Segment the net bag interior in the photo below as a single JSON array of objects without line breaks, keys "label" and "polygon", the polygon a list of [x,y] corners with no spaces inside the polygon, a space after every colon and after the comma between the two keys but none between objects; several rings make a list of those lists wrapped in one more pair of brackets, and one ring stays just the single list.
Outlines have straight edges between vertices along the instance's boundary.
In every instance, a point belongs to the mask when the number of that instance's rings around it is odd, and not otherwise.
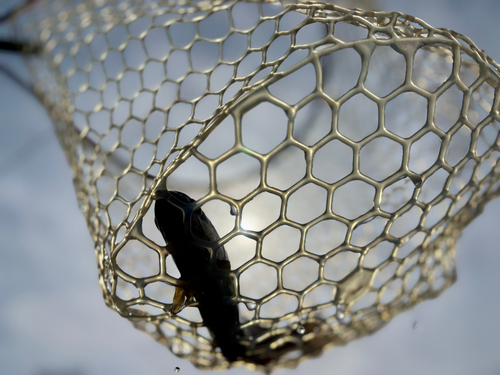
[{"label": "net bag interior", "polygon": [[[39,95],[48,109],[73,172],[77,198],[95,244],[100,283],[106,304],[175,354],[202,369],[222,369],[239,365],[269,371],[279,367],[294,367],[301,361],[380,329],[396,315],[422,301],[439,295],[455,281],[455,244],[463,228],[499,193],[499,67],[466,37],[400,13],[353,10],[316,2],[283,5],[279,2],[237,1],[75,1],[51,0],[41,2],[15,19],[18,37],[42,45],[39,56],[27,56]],[[229,361],[200,315],[200,301],[188,297],[179,312],[171,311],[176,287],[182,291],[181,275],[155,222],[154,204],[165,192],[180,191],[193,199],[192,210],[201,209],[219,234],[206,248],[212,262],[224,256],[230,263],[229,277],[235,290],[225,303],[237,308],[242,336],[235,339],[247,354]]]}]

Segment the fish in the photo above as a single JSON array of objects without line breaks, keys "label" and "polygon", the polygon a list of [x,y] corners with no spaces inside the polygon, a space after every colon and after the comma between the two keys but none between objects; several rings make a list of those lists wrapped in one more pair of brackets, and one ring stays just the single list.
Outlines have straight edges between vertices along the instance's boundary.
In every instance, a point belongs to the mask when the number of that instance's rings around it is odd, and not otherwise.
[{"label": "fish", "polygon": [[228,361],[232,362],[245,358],[245,346],[241,343],[244,333],[241,328],[237,303],[235,297],[236,293],[234,280],[231,274],[231,266],[228,255],[223,246],[216,247],[220,238],[214,226],[202,210],[196,207],[196,201],[184,193],[177,191],[162,191],[157,197],[154,208],[156,226],[161,233],[167,245],[167,249],[172,257],[180,273],[180,279],[186,283],[184,287],[176,287],[171,310],[174,315],[180,312],[184,305],[186,300],[194,299],[198,304],[199,311],[205,325],[209,330],[216,344]]},{"label": "fish", "polygon": [[[220,238],[213,224],[202,210],[196,206],[196,201],[184,193],[176,191],[161,191],[157,196],[154,209],[155,215],[155,223],[167,244],[167,249],[171,255],[180,273],[180,280],[184,281],[183,286],[175,289],[171,311],[174,315],[179,313],[185,305],[185,301],[193,299],[198,303],[198,309],[205,325],[209,330],[216,344],[229,362],[234,362],[239,360],[265,366],[277,361],[287,353],[299,350],[307,354],[320,352],[322,347],[329,342],[324,334],[320,334],[312,340],[302,341],[303,334],[296,331],[279,332],[270,335],[268,329],[258,324],[242,329],[236,299],[235,285],[231,273],[231,266],[228,255],[223,246],[216,247]],[[305,332],[310,332],[319,327],[314,323],[303,324]],[[261,335],[264,339],[256,340]]]}]

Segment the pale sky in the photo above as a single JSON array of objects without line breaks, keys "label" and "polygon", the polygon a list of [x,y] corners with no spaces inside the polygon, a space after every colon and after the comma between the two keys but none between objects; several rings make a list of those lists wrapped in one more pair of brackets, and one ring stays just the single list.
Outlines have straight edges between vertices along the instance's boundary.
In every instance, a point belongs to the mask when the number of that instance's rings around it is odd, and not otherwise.
[{"label": "pale sky", "polygon": [[[104,305],[99,287],[93,246],[84,219],[77,206],[73,188],[71,172],[52,130],[50,120],[42,107],[30,96],[0,73],[0,224],[0,296],[0,374],[64,375],[139,374],[154,375],[174,374],[174,367],[180,367],[180,375],[202,373],[185,360],[181,360]],[[489,204],[484,213],[467,227],[458,243],[456,260],[458,281],[437,299],[428,301],[398,316],[376,334],[327,351],[319,358],[307,361],[294,370],[277,370],[276,375],[312,373],[322,374],[419,375],[496,375],[500,373],[500,322],[500,278],[499,225],[500,199]],[[404,12],[421,18],[433,26],[451,28],[468,36],[494,59],[500,62],[500,49],[497,27],[500,16],[500,3],[496,0],[467,1],[463,0],[378,0],[376,8]],[[22,62],[18,57],[1,53],[0,62],[28,77]],[[240,368],[225,373],[234,375],[252,373]]]}]

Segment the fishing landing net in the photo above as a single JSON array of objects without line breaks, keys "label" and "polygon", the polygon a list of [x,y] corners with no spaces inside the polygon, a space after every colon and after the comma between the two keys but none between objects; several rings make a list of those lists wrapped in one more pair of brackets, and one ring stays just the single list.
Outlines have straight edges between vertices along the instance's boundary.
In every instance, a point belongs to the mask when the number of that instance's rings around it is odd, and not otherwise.
[{"label": "fishing landing net", "polygon": [[[394,316],[424,300],[438,296],[455,281],[455,243],[462,230],[499,191],[499,66],[465,37],[449,30],[437,29],[416,18],[398,13],[351,10],[317,2],[292,4],[234,1],[52,1],[42,1],[16,19],[18,37],[43,45],[41,54],[27,58],[36,80],[37,91],[47,107],[74,174],[75,190],[95,244],[101,288],[107,305],[176,354],[203,369],[223,369],[237,365],[268,371],[284,366],[291,367],[329,347],[344,344],[380,329]],[[214,225],[221,239],[212,248],[225,247],[236,291],[231,301],[238,306],[241,326],[254,334],[241,338],[247,348],[261,349],[260,360],[242,359],[232,363],[226,359],[201,318],[196,301],[189,299],[180,313],[172,314],[172,301],[180,275],[154,222],[154,201],[164,189],[183,192],[193,199]]]}]

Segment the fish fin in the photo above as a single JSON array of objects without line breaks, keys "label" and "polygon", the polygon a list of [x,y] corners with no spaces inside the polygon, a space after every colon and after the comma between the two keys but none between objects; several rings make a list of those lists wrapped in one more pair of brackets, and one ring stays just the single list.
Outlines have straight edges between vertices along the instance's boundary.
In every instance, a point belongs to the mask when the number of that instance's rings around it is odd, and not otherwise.
[{"label": "fish fin", "polygon": [[182,288],[176,287],[175,290],[171,312],[174,314],[176,314],[181,311],[181,310],[184,305],[184,304],[186,297],[186,293],[184,289]]}]

